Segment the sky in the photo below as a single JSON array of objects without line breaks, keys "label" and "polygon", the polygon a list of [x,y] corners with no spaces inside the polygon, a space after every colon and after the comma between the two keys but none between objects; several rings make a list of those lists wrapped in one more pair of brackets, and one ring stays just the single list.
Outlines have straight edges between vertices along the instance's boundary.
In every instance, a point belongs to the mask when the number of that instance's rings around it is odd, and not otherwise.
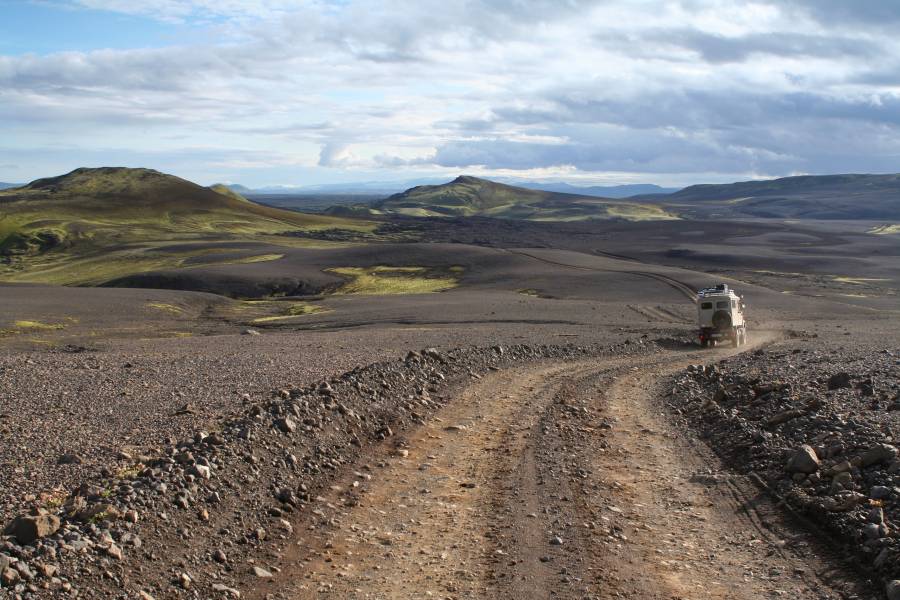
[{"label": "sky", "polygon": [[0,181],[24,182],[86,166],[150,167],[203,183],[230,182],[252,187],[451,177],[461,174],[590,185],[644,182],[672,186],[807,174],[900,171],[900,1],[896,0],[450,0],[0,0]]}]

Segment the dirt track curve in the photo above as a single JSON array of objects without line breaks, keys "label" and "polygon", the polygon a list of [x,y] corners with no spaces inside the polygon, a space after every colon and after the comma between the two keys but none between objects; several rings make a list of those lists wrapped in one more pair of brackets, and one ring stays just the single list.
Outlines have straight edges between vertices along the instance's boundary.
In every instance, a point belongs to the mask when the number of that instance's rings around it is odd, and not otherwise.
[{"label": "dirt track curve", "polygon": [[871,597],[839,560],[783,517],[781,511],[740,478],[726,472],[707,448],[673,427],[659,400],[666,376],[699,360],[719,359],[737,351],[731,349],[702,354],[671,351],[650,358],[541,365],[494,372],[469,386],[434,418],[405,439],[395,441],[337,485],[300,524],[285,551],[272,560],[278,571],[249,597],[299,599],[328,597],[353,599],[446,598],[553,598],[716,599],[773,598],[811,599]]}]

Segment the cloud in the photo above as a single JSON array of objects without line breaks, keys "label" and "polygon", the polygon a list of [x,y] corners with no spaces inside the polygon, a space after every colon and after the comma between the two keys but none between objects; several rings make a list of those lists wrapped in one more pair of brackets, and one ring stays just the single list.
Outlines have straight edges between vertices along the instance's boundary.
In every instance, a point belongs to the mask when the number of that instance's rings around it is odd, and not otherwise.
[{"label": "cloud", "polygon": [[[900,40],[895,31],[900,11],[887,2],[846,3],[835,0],[645,0],[638,2],[603,0],[473,0],[463,3],[387,0],[146,0],[56,0],[74,9],[115,11],[143,18],[182,23],[206,33],[165,47],[0,56],[0,128],[13,133],[18,148],[45,148],[54,143],[85,151],[128,141],[136,155],[194,152],[214,168],[281,169],[297,164],[331,174],[343,170],[489,169],[531,171],[556,168],[560,173],[709,174],[740,177],[748,173],[779,175],[797,171],[890,170],[900,136]],[[199,149],[215,147],[215,156]]]},{"label": "cloud", "polygon": [[349,145],[336,142],[328,142],[322,146],[319,157],[318,165],[322,167],[334,168],[347,167],[358,165],[360,161],[353,153]]}]

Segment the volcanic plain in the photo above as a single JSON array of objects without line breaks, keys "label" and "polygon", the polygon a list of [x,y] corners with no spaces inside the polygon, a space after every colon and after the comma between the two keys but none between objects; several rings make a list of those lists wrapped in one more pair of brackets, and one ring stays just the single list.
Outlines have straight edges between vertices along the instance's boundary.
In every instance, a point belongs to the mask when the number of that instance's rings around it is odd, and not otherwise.
[{"label": "volcanic plain", "polygon": [[[203,196],[200,213],[182,204],[160,233],[115,240],[117,223],[98,222],[70,205],[86,194],[107,203],[123,190],[71,189],[72,179],[39,184],[0,203],[17,217],[0,283],[0,513],[0,598],[869,598],[900,598],[900,459],[897,452],[900,397],[900,243],[896,234],[875,233],[878,221],[740,218],[541,222],[477,217],[425,218],[381,214],[361,219],[264,209],[214,190],[179,183],[174,193]],[[744,294],[750,321],[750,345],[702,350],[696,345],[694,291],[723,282]],[[56,216],[51,225],[32,215],[43,200]],[[201,213],[209,226],[195,237],[190,226]],[[143,185],[116,171],[112,185]]]}]

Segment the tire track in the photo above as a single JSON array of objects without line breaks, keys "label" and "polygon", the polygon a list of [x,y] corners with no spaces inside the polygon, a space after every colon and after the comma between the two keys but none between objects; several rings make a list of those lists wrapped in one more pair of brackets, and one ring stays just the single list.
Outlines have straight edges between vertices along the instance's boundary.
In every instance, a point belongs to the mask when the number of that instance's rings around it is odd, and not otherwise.
[{"label": "tire track", "polygon": [[655,272],[623,269],[607,269],[596,267],[589,267],[556,261],[535,255],[524,251],[518,250],[504,249],[503,251],[527,257],[545,263],[572,269],[586,271],[616,273],[620,273],[643,277],[656,280],[674,289],[693,302],[696,303],[696,290],[691,286],[672,277]]},{"label": "tire track", "polygon": [[[701,444],[685,438],[662,413],[656,394],[666,376],[699,359],[717,360],[747,349],[692,353],[670,350],[655,355],[523,367],[491,373],[467,387],[434,417],[403,439],[395,439],[350,472],[300,522],[274,580],[249,598],[337,598],[353,600],[443,598],[521,600],[525,598],[742,599],[782,596],[802,600],[846,598],[842,586],[854,587],[854,576],[824,551],[808,552],[813,542],[796,544],[799,534],[779,519],[780,510],[739,477],[724,472],[712,453]],[[793,548],[780,542],[791,538]]]}]

